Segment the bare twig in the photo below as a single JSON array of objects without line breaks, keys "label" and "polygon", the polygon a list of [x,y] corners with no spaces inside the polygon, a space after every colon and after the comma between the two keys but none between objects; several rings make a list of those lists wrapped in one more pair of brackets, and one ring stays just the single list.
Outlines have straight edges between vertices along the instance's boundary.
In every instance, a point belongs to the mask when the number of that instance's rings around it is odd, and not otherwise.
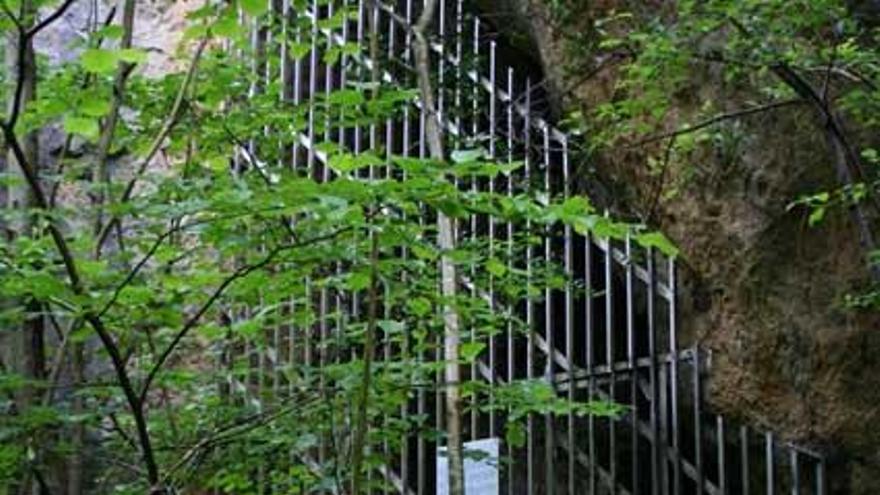
[{"label": "bare twig", "polygon": [[751,107],[735,111],[719,114],[698,123],[668,132],[650,136],[642,140],[626,144],[624,148],[634,148],[675,137],[695,132],[701,129],[712,126],[721,122],[781,108],[806,103],[802,98],[795,98]]}]

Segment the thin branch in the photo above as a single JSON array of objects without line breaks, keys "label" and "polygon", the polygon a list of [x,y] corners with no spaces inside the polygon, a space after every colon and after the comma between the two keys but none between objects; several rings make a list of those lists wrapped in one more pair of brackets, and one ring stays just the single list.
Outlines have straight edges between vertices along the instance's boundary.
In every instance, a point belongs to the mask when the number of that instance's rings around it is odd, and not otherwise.
[{"label": "thin branch", "polygon": [[[209,449],[214,445],[268,424],[282,417],[295,409],[302,409],[303,405],[301,401],[295,401],[292,397],[286,400],[291,403],[280,407],[275,410],[253,414],[233,421],[216,429],[188,448],[181,458],[166,471],[164,478],[168,480],[201,451]],[[318,401],[313,399],[312,404]]]},{"label": "thin branch", "polygon": [[250,211],[223,216],[193,221],[186,224],[177,224],[172,227],[158,236],[151,246],[134,267],[129,272],[123,280],[116,288],[111,298],[97,314],[98,318],[104,316],[109,309],[114,305],[122,291],[135,280],[134,279],[167,239],[176,233],[195,227],[219,221],[230,220],[281,209],[284,207],[271,207],[263,209]]},{"label": "thin branch", "polygon": [[[100,233],[106,203],[110,196],[111,175],[107,161],[119,119],[119,114],[123,104],[128,79],[135,65],[119,60],[114,79],[110,111],[106,115],[104,122],[104,127],[98,141],[97,155],[95,160],[97,164],[97,172],[93,178],[93,182],[98,184],[98,190],[97,197],[94,202],[96,207],[95,232]],[[123,35],[120,41],[120,49],[131,49],[134,28],[135,6],[135,0],[125,0],[123,5],[122,22]]]},{"label": "thin branch", "polygon": [[[206,37],[200,41],[168,116],[150,146],[147,153],[136,170],[134,175],[127,185],[120,200],[121,203],[126,203],[131,199],[136,185],[145,172],[152,161],[161,148],[165,140],[174,128],[178,122],[188,88],[194,79],[200,59],[210,39]],[[120,222],[120,217],[114,216],[100,230],[95,250],[100,253],[111,232]]]},{"label": "thin branch", "polygon": [[664,160],[662,164],[661,172],[656,184],[652,199],[650,200],[648,214],[645,221],[650,225],[655,215],[655,213],[660,203],[663,189],[666,183],[666,179],[673,149],[677,138],[677,136],[672,136],[669,140],[664,153]]},{"label": "thin branch", "polygon": [[20,20],[9,8],[5,0],[0,0],[0,9],[3,13],[14,25],[20,32],[24,31],[24,27],[22,25]]},{"label": "thin branch", "polygon": [[[54,182],[49,193],[49,205],[54,208],[57,203],[57,196],[61,183],[60,177],[63,173],[65,169],[65,162],[72,145],[74,136],[73,134],[69,134],[65,137],[65,141],[58,158],[56,170],[53,172],[59,179]],[[86,72],[78,88],[82,91],[86,90],[93,80],[93,74]],[[103,28],[109,26],[115,17],[116,10],[116,6],[112,6],[109,10],[102,24]],[[95,48],[100,48],[104,40],[104,36],[99,36],[94,45]]]},{"label": "thin branch", "polygon": [[[93,311],[87,311],[81,316],[96,332],[110,358],[116,377],[129,405],[136,424],[143,460],[146,466],[150,484],[157,482],[159,478],[158,466],[153,453],[145,415],[141,402],[126,370],[126,365],[118,345],[102,320]],[[26,180],[33,196],[36,208],[49,213],[50,207],[33,166],[29,161],[14,131],[14,126],[8,122],[0,125],[7,145],[11,150]],[[46,227],[55,246],[62,259],[62,263],[69,279],[73,292],[78,295],[87,294],[71,249],[55,220],[50,216]]]},{"label": "thin branch", "polygon": [[119,422],[115,412],[110,412],[108,415],[113,427],[112,429],[122,438],[124,442],[130,446],[136,452],[138,449],[137,445],[128,433],[124,430]]},{"label": "thin branch", "polygon": [[65,0],[59,7],[48,16],[33,27],[24,33],[26,38],[31,38],[38,34],[42,30],[47,27],[60,17],[65,14],[67,10],[71,7],[76,0]]},{"label": "thin branch", "polygon": [[807,103],[802,98],[795,98],[747,108],[731,112],[723,113],[714,116],[698,123],[669,132],[653,135],[637,142],[626,144],[624,148],[631,148],[640,147],[648,144],[691,133],[727,120],[735,119],[780,108]]},{"label": "thin branch", "polygon": [[257,263],[240,267],[222,282],[192,316],[188,319],[156,361],[148,373],[142,387],[139,398],[143,402],[146,398],[150,387],[156,376],[179,344],[230,286],[236,281],[272,263],[277,256],[286,251],[304,247],[333,239],[354,229],[350,227],[346,227],[317,237],[276,247]]}]

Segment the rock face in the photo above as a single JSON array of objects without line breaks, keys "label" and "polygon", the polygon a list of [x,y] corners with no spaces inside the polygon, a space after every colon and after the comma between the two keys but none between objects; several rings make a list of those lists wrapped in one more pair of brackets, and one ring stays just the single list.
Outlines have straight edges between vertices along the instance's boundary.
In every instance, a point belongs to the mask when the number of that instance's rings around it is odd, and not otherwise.
[{"label": "rock face", "polygon": [[[877,315],[860,314],[842,306],[844,295],[858,291],[865,278],[864,256],[855,229],[846,214],[830,218],[814,229],[806,226],[804,211],[788,210],[787,204],[801,195],[834,187],[834,177],[820,122],[808,108],[792,108],[750,117],[728,124],[735,139],[723,147],[707,145],[686,167],[670,167],[665,178],[666,184],[681,184],[675,196],[658,197],[656,174],[649,174],[645,154],[634,149],[591,158],[595,176],[583,179],[585,189],[620,214],[649,220],[679,245],[683,260],[682,324],[690,343],[699,342],[712,352],[710,401],[715,409],[776,432],[786,438],[818,448],[829,456],[835,493],[875,493],[880,470],[880,378],[880,338]],[[503,10],[502,17],[518,19],[508,31],[529,34],[531,41],[517,43],[540,59],[557,101],[570,110],[586,110],[610,98],[615,76],[613,69],[590,74],[599,60],[571,60],[560,32],[555,31],[546,2],[535,0],[507,0],[493,3],[491,8]],[[716,75],[704,73],[690,97],[670,95],[682,116],[694,111],[703,99],[725,100],[714,88],[722,86]],[[593,18],[625,3],[609,1],[580,2],[585,30]],[[566,71],[572,65],[582,65],[584,70]]]},{"label": "rock face", "polygon": [[[147,62],[138,69],[144,74],[150,76],[160,75],[180,68],[177,53],[179,44],[187,24],[186,15],[203,4],[194,0],[173,1],[169,0],[159,0],[147,2],[139,1],[136,4],[133,44],[136,48],[147,50],[149,55]],[[96,2],[77,2],[66,12],[64,16],[36,38],[35,49],[53,64],[74,60],[82,49],[82,42],[89,32],[104,23],[114,5],[117,11],[114,21],[118,25],[124,0],[117,2],[103,0]]]}]

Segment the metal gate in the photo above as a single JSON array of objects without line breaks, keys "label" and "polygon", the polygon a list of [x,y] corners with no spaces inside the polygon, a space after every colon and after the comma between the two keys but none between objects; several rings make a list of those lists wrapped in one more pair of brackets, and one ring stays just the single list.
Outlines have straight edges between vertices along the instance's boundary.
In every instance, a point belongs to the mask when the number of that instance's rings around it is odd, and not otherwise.
[{"label": "metal gate", "polygon": [[[550,290],[509,310],[517,312],[531,329],[524,337],[511,329],[490,339],[469,374],[490,384],[488,395],[475,400],[493,401],[493,386],[521,379],[543,379],[569,401],[610,400],[626,406],[626,413],[617,418],[532,416],[528,419],[525,448],[504,450],[514,462],[502,466],[502,491],[512,494],[782,494],[825,494],[825,467],[821,455],[776,439],[772,434],[734,423],[712,412],[704,400],[702,379],[711,359],[698,348],[683,348],[677,337],[675,260],[631,243],[579,235],[568,228],[543,237],[539,248],[529,249],[519,264],[525,268],[549,259],[561,265],[572,282],[565,290]],[[406,0],[388,4],[368,0],[269,0],[271,10],[283,20],[280,35],[293,37],[309,50],[295,57],[283,43],[278,52],[266,52],[274,32],[242,15],[242,22],[251,23],[254,52],[263,55],[253,63],[253,72],[268,83],[252,85],[252,95],[265,91],[270,80],[281,79],[280,99],[308,105],[306,131],[297,135],[284,165],[303,172],[320,181],[334,180],[327,156],[315,143],[331,140],[356,154],[370,150],[425,158],[425,116],[418,102],[382,125],[333,129],[318,122],[314,109],[322,95],[367,80],[376,63],[383,83],[414,87],[411,22],[421,13],[422,1]],[[440,116],[450,147],[483,146],[495,161],[524,160],[525,166],[515,174],[490,181],[463,181],[459,186],[511,193],[536,186],[553,195],[573,195],[575,164],[570,149],[575,139],[541,118],[540,86],[503,60],[503,43],[490,23],[484,22],[461,0],[441,0],[430,40]],[[436,492],[435,445],[419,435],[404,442],[399,450],[383,452],[387,462],[372,475],[387,480],[386,492],[428,494]],[[268,331],[261,346],[245,345],[240,356],[262,371],[293,364],[297,361],[324,363],[322,341],[333,336],[334,324],[322,318],[318,328],[288,328],[289,332],[304,332],[305,348],[295,353],[282,350],[294,338]],[[514,226],[476,215],[458,225],[458,239],[487,236],[490,247],[516,235]],[[502,414],[478,412],[475,407],[466,419],[466,437],[474,439],[499,436],[506,422]],[[421,390],[399,414],[427,414],[442,431],[443,401]],[[326,289],[315,288],[313,300],[319,314],[358,311],[357,301],[349,303]],[[380,60],[371,60],[366,49],[372,25],[379,26]],[[478,295],[498,306],[491,289]],[[464,274],[463,289],[477,291]],[[235,160],[248,160],[246,149]],[[252,384],[238,384],[243,391]]]}]

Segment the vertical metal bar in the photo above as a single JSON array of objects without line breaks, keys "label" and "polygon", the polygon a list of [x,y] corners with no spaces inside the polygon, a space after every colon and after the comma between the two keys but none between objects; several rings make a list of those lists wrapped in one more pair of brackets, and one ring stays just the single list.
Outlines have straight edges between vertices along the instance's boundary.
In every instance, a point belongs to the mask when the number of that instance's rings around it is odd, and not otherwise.
[{"label": "vertical metal bar", "polygon": [[[615,341],[613,323],[614,312],[613,297],[613,246],[611,238],[606,238],[607,248],[604,260],[605,292],[605,359],[609,369],[609,397],[611,401],[616,401],[616,378],[614,358],[614,347]],[[617,476],[616,423],[614,418],[608,417],[609,435],[609,489],[617,492]]]},{"label": "vertical metal bar", "polygon": [[797,450],[794,448],[790,448],[791,475],[792,479],[792,488],[791,495],[800,495],[801,491],[800,486],[800,475],[799,456]]},{"label": "vertical metal bar", "polygon": [[[650,401],[651,455],[652,475],[651,491],[652,495],[659,495],[661,490],[665,485],[665,451],[659,423],[660,413],[660,400],[658,384],[658,362],[655,320],[655,301],[656,295],[655,290],[656,278],[653,248],[648,247],[646,251],[646,264],[647,278],[646,291],[648,346],[648,351],[650,359],[649,377],[650,385]],[[667,489],[663,494],[669,494]]]},{"label": "vertical metal bar", "polygon": [[[455,49],[454,78],[455,76],[453,97],[454,99],[454,110],[455,114],[453,120],[457,129],[462,132],[462,117],[463,113],[462,102],[463,85],[464,81],[462,77],[463,36],[463,0],[456,0],[455,7]],[[462,144],[460,138],[453,143],[456,149],[460,148]]]},{"label": "vertical metal bar", "polygon": [[[471,437],[475,439],[479,437],[479,415],[478,408],[474,407],[471,417],[472,423]],[[479,214],[472,214],[470,217],[470,231],[471,238],[474,243],[477,241],[477,233]],[[476,195],[478,188],[478,180],[475,176],[471,176],[471,192]],[[472,123],[472,136],[479,136],[478,127],[478,123],[475,118]],[[471,376],[475,378],[478,376],[477,357],[472,364],[472,369]],[[461,75],[462,61],[459,60],[458,72],[461,79],[459,84],[463,84],[467,80]],[[472,327],[472,339],[476,341],[476,328]],[[472,270],[472,279],[476,280],[476,271],[474,267]],[[475,24],[474,29],[479,29],[478,22],[475,17]],[[477,85],[473,84],[473,91],[478,91]],[[463,20],[463,11],[461,11],[458,16]],[[475,54],[478,53],[478,48],[475,44],[474,49]],[[459,3],[459,10],[463,9],[461,0]],[[476,396],[471,400],[475,402],[479,400]],[[492,343],[491,338],[488,343],[491,349]],[[458,110],[463,113],[463,108]],[[474,291],[473,296],[477,296]]]},{"label": "vertical metal bar", "polygon": [[[479,134],[479,102],[480,87],[478,83],[474,83],[472,86],[472,137],[477,137]],[[479,17],[474,16],[473,39],[474,72],[478,74],[480,52],[479,47],[479,41],[481,30],[481,23]]]},{"label": "vertical metal bar", "polygon": [[[391,450],[389,441],[387,435],[382,444],[385,471],[383,476],[382,491],[383,494],[388,494],[391,483],[388,474],[392,472],[394,466],[392,462],[393,455]],[[384,341],[383,344],[384,351],[383,356],[382,368],[386,368],[392,359],[391,338],[390,332],[384,331],[382,336]],[[391,300],[390,293],[391,289],[386,283],[383,292],[383,317],[386,321],[391,319],[391,305],[386,302]],[[382,414],[382,428],[387,429],[390,422],[388,412]]]},{"label": "vertical metal bar", "polygon": [[700,495],[704,493],[705,485],[702,446],[701,395],[701,377],[700,352],[699,347],[695,346],[693,352],[693,371],[694,375],[693,384],[694,388],[693,392],[694,398],[693,403],[695,444],[694,445],[697,492]]},{"label": "vertical metal bar", "polygon": [[[496,55],[497,48],[495,39],[490,41],[489,66],[490,92],[489,99],[489,123],[490,127],[489,138],[489,155],[494,160],[496,153],[496,120],[497,116],[496,73]],[[490,191],[493,191],[492,187],[493,183],[490,180]]]},{"label": "vertical metal bar", "polygon": [[[548,350],[545,365],[545,379],[551,387],[555,389],[554,378],[554,364],[553,357],[556,350],[553,308],[553,291],[547,286],[544,292],[544,327]],[[545,488],[548,495],[555,493],[555,455],[554,423],[552,414],[546,414],[544,419],[545,425]],[[550,171],[550,143],[549,128],[545,126],[543,130],[543,156],[544,178],[544,194],[552,195]],[[552,236],[544,235],[544,262],[549,264],[552,258]]]},{"label": "vertical metal bar", "polygon": [[[329,99],[334,87],[333,65],[325,61],[324,80],[324,90],[325,98]],[[324,141],[328,143],[332,142],[332,136],[331,113],[327,110],[324,121]],[[322,167],[322,174],[321,179],[324,183],[330,180],[330,169],[329,165],[325,163]],[[333,44],[333,39],[334,33],[332,29],[328,29],[326,39],[328,50]],[[334,2],[331,1],[327,3],[328,12],[326,17],[332,18],[334,14]],[[314,146],[318,143],[311,143]]]},{"label": "vertical metal bar", "polygon": [[747,426],[740,426],[740,441],[741,453],[740,451],[741,459],[740,458],[741,466],[741,477],[742,491],[743,495],[747,495],[750,493],[749,486],[750,479],[749,470],[749,434]]},{"label": "vertical metal bar", "polygon": [[640,477],[638,457],[638,439],[639,435],[638,426],[638,385],[639,375],[636,360],[636,347],[634,321],[633,274],[633,267],[634,261],[633,257],[631,236],[627,234],[625,241],[626,265],[625,270],[626,312],[627,356],[627,364],[630,376],[630,384],[631,443],[630,447],[631,455],[631,487],[633,495],[639,495],[639,486],[638,482]]},{"label": "vertical metal bar", "polygon": [[[569,378],[568,399],[570,404],[574,403],[577,384],[575,379],[574,326],[574,304],[572,290],[572,285],[574,277],[573,270],[573,232],[570,225],[566,224],[563,231],[564,239],[564,269],[566,277],[565,296],[565,314],[566,356],[569,363]],[[575,491],[575,419],[573,414],[570,410],[567,416],[567,443],[568,449],[567,462],[567,472],[568,494],[573,495]],[[568,140],[561,140],[562,152],[563,194],[564,198],[570,197],[570,176]]]},{"label": "vertical metal bar", "polygon": [[766,479],[767,495],[775,495],[775,483],[774,460],[774,440],[773,435],[770,431],[765,434],[765,451]]},{"label": "vertical metal bar", "polygon": [[[349,0],[343,0],[342,7],[345,17],[342,24],[341,35],[341,40],[343,48],[348,44],[349,30]],[[348,83],[348,55],[344,49],[341,55],[340,68],[339,72],[340,76],[340,80],[339,89],[346,90]],[[344,124],[345,107],[343,107],[340,112],[341,122],[337,129],[338,137],[338,142],[340,149],[345,149],[346,143],[346,128]]]},{"label": "vertical metal bar", "polygon": [[717,414],[716,419],[717,430],[716,432],[718,468],[718,479],[719,495],[727,495],[727,470],[725,442],[725,430],[724,417]]},{"label": "vertical metal bar", "polygon": [[[294,62],[294,77],[293,98],[294,104],[297,108],[302,100],[302,56],[298,56]],[[299,157],[300,143],[299,136],[302,129],[297,129],[293,137],[294,141],[292,148],[292,168],[296,171],[299,167]],[[296,29],[295,38],[295,43],[299,45],[302,41],[301,27],[297,24],[293,27]],[[295,12],[295,18],[299,18],[301,14],[300,12]]]},{"label": "vertical metal bar", "polygon": [[308,122],[308,132],[309,144],[307,152],[307,165],[308,175],[312,176],[314,168],[315,156],[315,114],[317,83],[317,51],[318,53],[317,40],[318,31],[317,24],[319,7],[318,0],[312,0],[313,15],[311,27],[311,45],[309,69],[309,99]]},{"label": "vertical metal bar", "polygon": [[[495,42],[491,41],[490,48],[489,74],[490,82],[490,96],[489,143],[489,155],[491,160],[495,161],[495,142],[497,129],[495,120],[496,96]],[[496,413],[494,409],[495,401],[495,381],[494,377],[498,376],[497,369],[497,339],[493,336],[489,336],[489,367],[492,372],[493,379],[489,388],[489,400],[490,408],[488,437],[495,438]],[[495,257],[495,218],[488,216],[489,252],[491,257]],[[489,288],[490,299],[494,300],[495,296],[494,285],[494,277],[490,277]],[[488,189],[491,195],[495,193],[495,178],[488,178]]]},{"label": "vertical metal bar", "polygon": [[[379,12],[377,3],[373,3],[369,13],[371,17],[371,21],[369,25],[370,33],[368,35],[378,37],[379,35]],[[371,119],[369,127],[369,149],[375,153],[378,149],[378,125]],[[369,167],[369,177],[371,180],[375,178],[375,166],[371,165]],[[371,63],[378,68],[379,60],[371,60]],[[373,83],[372,79],[370,82]]]},{"label": "vertical metal bar", "polygon": [[[535,345],[534,338],[534,313],[533,302],[530,296],[527,296],[526,307],[526,323],[528,331],[527,344],[527,357],[526,368],[528,381],[534,379],[534,349]],[[524,169],[526,187],[529,187],[530,177],[530,161],[531,135],[530,128],[531,122],[530,118],[531,106],[531,80],[526,78],[526,112],[524,126],[524,143],[525,148]],[[534,416],[530,413],[527,420],[527,494],[532,495],[534,491],[535,444],[534,439]],[[533,249],[529,242],[526,249],[526,261],[527,283],[530,289],[532,282],[532,269]],[[526,231],[531,233],[531,222],[527,219],[526,226]]]},{"label": "vertical metal bar", "polygon": [[826,495],[826,480],[825,463],[823,459],[819,459],[816,465],[816,473],[815,471],[816,484],[815,489],[816,495]]},{"label": "vertical metal bar", "polygon": [[[585,364],[588,375],[588,401],[594,400],[595,387],[594,368],[594,348],[595,344],[593,304],[594,294],[592,280],[592,262],[593,242],[592,235],[588,233],[585,237],[585,270],[584,275],[585,295],[585,307],[586,355]],[[588,443],[589,495],[597,495],[596,468],[595,423],[594,415],[588,415]]]},{"label": "vertical metal bar", "polygon": [[670,393],[672,441],[675,457],[673,468],[674,485],[676,495],[682,493],[680,434],[678,420],[678,350],[677,333],[676,296],[677,290],[675,280],[675,262],[671,257],[668,261],[668,275],[669,285],[672,295],[669,302],[670,350],[671,360],[670,369],[671,395]]},{"label": "vertical metal bar", "polygon": [[437,119],[442,122],[446,119],[445,110],[445,74],[446,70],[445,66],[446,62],[445,58],[446,34],[446,0],[439,0],[438,11],[439,9],[438,36],[441,46],[441,53],[438,60],[437,109]]},{"label": "vertical metal bar", "polygon": [[[406,437],[401,441],[401,482],[405,493],[411,490],[409,462],[410,458],[410,438]],[[401,156],[407,157],[410,155],[411,125],[410,105],[403,107],[402,144]],[[408,361],[412,359],[411,353],[413,345],[411,335],[407,332],[404,336],[404,340],[402,352],[404,358]],[[410,401],[406,399],[401,407],[401,418],[406,425],[409,421]],[[404,61],[409,62],[411,35],[407,28],[405,33]],[[412,7],[411,0],[405,2],[404,15],[408,26],[412,17]],[[404,260],[408,260],[409,252],[404,247],[401,254]],[[407,280],[406,274],[402,274],[405,284]],[[406,179],[406,172],[403,172],[403,178]],[[421,488],[417,485],[416,492]],[[422,463],[421,458],[416,461]]]},{"label": "vertical metal bar", "polygon": [[[516,341],[513,324],[513,313],[508,318],[506,327],[507,347],[507,380],[510,385],[515,379],[515,345]],[[506,106],[507,158],[508,165],[513,162],[514,110],[512,96]],[[514,231],[512,222],[506,222],[506,248],[508,271],[513,268],[513,247]],[[514,70],[508,66],[506,86],[508,95],[512,95],[513,90]],[[514,482],[513,469],[509,466],[507,470],[508,493],[514,493]],[[507,195],[509,199],[513,196],[514,184],[513,174],[507,177]],[[514,453],[508,444],[508,456],[512,458]]]},{"label": "vertical metal bar", "polygon": [[[327,322],[328,318],[328,291],[326,287],[322,286],[319,292],[319,326],[318,357],[319,389],[324,396],[327,386],[325,373],[327,362],[327,356],[326,351],[328,343],[328,326]],[[322,432],[320,436],[318,460],[322,465],[327,458],[327,448],[328,448],[326,436]]]},{"label": "vertical metal bar", "polygon": [[665,359],[659,370],[658,382],[659,394],[659,407],[660,443],[658,447],[659,452],[660,470],[661,481],[663,490],[663,495],[670,495],[673,481],[669,473],[669,461],[670,454],[677,455],[670,447],[671,443],[669,399],[669,377],[671,365]]},{"label": "vertical metal bar", "polygon": [[[364,4],[364,0],[358,0],[358,11],[356,29],[356,41],[359,47],[362,47],[364,42],[364,18],[366,14]],[[354,130],[354,154],[360,154],[362,147],[362,128],[360,124],[356,124]],[[362,65],[358,65],[357,74],[358,82],[363,83],[365,70]],[[357,293],[353,297],[357,300]]]},{"label": "vertical metal bar", "polygon": [[[395,118],[390,115],[386,121],[386,141],[385,145],[386,151],[386,177],[390,178],[391,172],[391,159],[394,149],[393,145]],[[389,16],[387,48],[387,58],[390,63],[394,58],[394,53],[396,42],[396,36],[395,23],[393,16]],[[395,7],[393,5],[389,6],[392,14],[395,14]]]},{"label": "vertical metal bar", "polygon": [[[417,458],[418,462],[417,469],[417,495],[424,495],[427,493],[426,464],[428,461],[424,436],[420,434],[417,440]],[[419,146],[418,155],[420,159],[425,159],[426,155],[425,142],[425,117],[424,106],[419,113]],[[420,417],[424,417],[427,413],[426,395],[424,387],[419,387],[417,394],[417,413]],[[421,362],[424,358],[424,352],[419,352],[418,358]],[[411,8],[411,0],[408,0],[408,8]]]},{"label": "vertical metal bar", "polygon": [[[394,150],[394,119],[390,116],[386,121],[385,145],[386,159],[386,167],[385,177],[391,179],[391,163]],[[395,22],[392,15],[388,16],[387,60],[391,62],[394,58],[395,42]],[[384,366],[388,366],[392,358],[391,337],[386,331],[384,336],[385,340],[384,344],[385,358]],[[388,440],[384,440],[383,445],[386,462],[386,469],[391,470],[393,466],[391,461],[393,457]],[[385,319],[391,319],[391,305],[386,303],[384,307]],[[386,285],[384,301],[391,301],[390,288]],[[387,494],[390,484],[387,475],[383,487],[383,493]],[[401,462],[401,479],[405,478],[405,465]],[[385,425],[389,424],[389,414],[385,414],[382,419]],[[394,5],[390,6],[392,14],[395,14]],[[402,462],[404,455],[402,451],[399,456]],[[406,445],[405,438],[401,443],[402,447]],[[405,415],[405,409],[400,412]]]}]

